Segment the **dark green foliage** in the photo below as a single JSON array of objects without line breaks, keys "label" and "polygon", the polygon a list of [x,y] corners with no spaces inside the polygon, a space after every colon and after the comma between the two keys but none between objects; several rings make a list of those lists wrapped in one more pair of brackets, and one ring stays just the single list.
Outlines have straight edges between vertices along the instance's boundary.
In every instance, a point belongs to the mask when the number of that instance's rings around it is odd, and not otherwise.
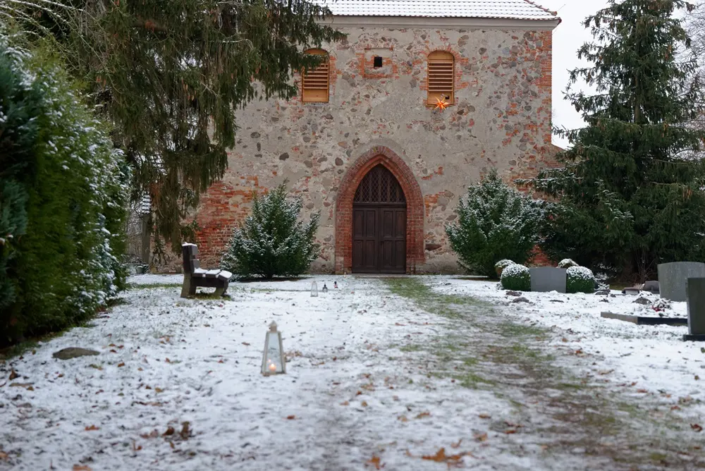
[{"label": "dark green foliage", "polygon": [[538,241],[538,226],[542,216],[542,211],[539,204],[503,183],[494,169],[477,185],[469,187],[467,196],[460,201],[457,209],[458,223],[445,226],[453,250],[458,254],[460,264],[466,269],[490,277],[496,277],[495,265],[498,261],[508,258],[519,264],[529,262],[532,250]]},{"label": "dark green foliage", "polygon": [[505,268],[502,273],[501,278],[501,284],[504,289],[520,291],[531,291],[531,282],[530,271],[526,266],[515,264]]},{"label": "dark green foliage", "polygon": [[76,98],[66,76],[49,55],[36,50],[36,57],[14,51],[0,41],[0,115],[14,118],[0,121],[0,228],[3,240],[0,273],[0,344],[16,341],[23,336],[64,328],[89,317],[114,294],[124,279],[116,261],[124,242],[122,238],[127,192],[127,176],[120,168],[121,157],[86,107]]},{"label": "dark green foliage", "polygon": [[595,290],[595,279],[592,271],[584,267],[575,267],[575,266],[567,269],[566,289],[567,293],[593,293]]},{"label": "dark green foliage", "polygon": [[64,46],[73,75],[84,83],[99,107],[117,129],[114,137],[136,170],[136,199],[149,192],[154,207],[153,220],[159,248],[163,239],[180,254],[180,242],[193,228],[182,224],[184,216],[198,204],[199,194],[222,176],[227,165],[226,150],[235,146],[235,111],[254,99],[271,97],[290,98],[299,91],[292,72],[317,65],[322,60],[303,51],[345,37],[320,21],[329,13],[327,9],[302,0],[281,1],[277,0],[142,0],[138,1],[74,0],[62,2],[79,8],[62,8],[44,0],[24,0],[30,12],[40,9],[54,12],[43,16],[43,23]]},{"label": "dark green foliage", "polygon": [[688,52],[690,41],[675,14],[675,10],[691,8],[684,0],[611,0],[607,8],[586,19],[585,26],[591,28],[596,41],[585,45],[579,51],[579,57],[593,63],[591,67],[571,71],[572,81],[583,79],[598,91],[592,95],[569,91],[567,97],[588,123],[584,129],[560,131],[574,146],[558,156],[566,168],[543,171],[534,182],[535,188],[557,199],[560,203],[551,205],[542,249],[556,261],[567,256],[582,264],[618,273],[636,273],[642,281],[655,272],[658,263],[680,260],[705,261],[705,201],[703,163],[697,158],[705,134],[687,125],[702,112],[702,95],[698,81],[693,77],[698,63]]},{"label": "dark green foliage", "polygon": [[287,190],[284,184],[263,196],[254,196],[251,216],[247,217],[242,227],[236,230],[222,261],[222,267],[242,277],[256,276],[270,279],[276,276],[292,277],[306,272],[319,253],[319,245],[314,242],[320,214],[315,212],[307,224],[299,220],[299,215],[302,208],[301,198],[287,199]]}]

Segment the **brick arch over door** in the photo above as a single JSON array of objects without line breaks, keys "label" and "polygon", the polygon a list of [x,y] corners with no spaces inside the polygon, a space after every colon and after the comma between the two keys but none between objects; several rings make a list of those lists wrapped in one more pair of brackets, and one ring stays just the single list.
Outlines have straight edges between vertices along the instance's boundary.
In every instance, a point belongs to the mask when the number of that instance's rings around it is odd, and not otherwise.
[{"label": "brick arch over door", "polygon": [[356,190],[365,175],[373,168],[380,164],[386,167],[395,177],[403,189],[407,203],[406,246],[406,267],[407,273],[415,273],[417,265],[423,264],[425,256],[423,238],[424,209],[423,196],[420,187],[408,165],[393,151],[386,147],[379,146],[371,149],[357,159],[347,171],[342,180],[338,191],[336,208],[335,245],[335,269],[337,273],[352,272],[352,230],[353,202]]}]

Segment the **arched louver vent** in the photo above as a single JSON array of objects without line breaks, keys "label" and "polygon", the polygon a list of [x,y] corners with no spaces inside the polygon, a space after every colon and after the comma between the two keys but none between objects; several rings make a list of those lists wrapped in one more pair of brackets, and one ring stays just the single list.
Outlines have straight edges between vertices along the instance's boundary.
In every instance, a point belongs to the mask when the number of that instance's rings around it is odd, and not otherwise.
[{"label": "arched louver vent", "polygon": [[451,53],[444,51],[436,51],[428,54],[428,94],[427,103],[431,105],[435,105],[439,99],[450,104],[454,104],[454,85],[455,75],[454,58]]},{"label": "arched louver vent", "polygon": [[325,61],[314,69],[302,72],[302,98],[303,102],[314,102],[325,103],[329,101],[330,73],[330,66],[328,52],[318,49],[305,51],[309,54],[325,56]]}]

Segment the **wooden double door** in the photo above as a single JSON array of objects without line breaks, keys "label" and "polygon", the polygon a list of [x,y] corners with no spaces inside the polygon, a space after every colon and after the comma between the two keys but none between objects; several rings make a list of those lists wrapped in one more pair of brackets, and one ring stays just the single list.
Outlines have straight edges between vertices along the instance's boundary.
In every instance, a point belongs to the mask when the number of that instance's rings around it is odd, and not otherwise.
[{"label": "wooden double door", "polygon": [[364,178],[357,189],[353,206],[352,242],[353,273],[378,273],[401,274],[406,273],[406,201],[402,190],[396,178],[382,165],[372,169]]}]

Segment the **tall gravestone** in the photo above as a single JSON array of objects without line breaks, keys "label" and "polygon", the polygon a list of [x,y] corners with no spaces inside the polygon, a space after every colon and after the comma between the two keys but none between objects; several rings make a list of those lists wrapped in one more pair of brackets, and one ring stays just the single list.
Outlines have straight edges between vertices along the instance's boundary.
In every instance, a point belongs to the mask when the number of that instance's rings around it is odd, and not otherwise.
[{"label": "tall gravestone", "polygon": [[672,263],[662,264],[658,265],[658,273],[661,297],[672,301],[683,302],[687,301],[686,288],[688,278],[705,278],[705,263],[693,262],[674,262]]},{"label": "tall gravestone", "polygon": [[690,340],[705,341],[705,278],[689,278],[687,284],[687,290],[688,302],[687,300],[689,334],[684,336],[684,340]]},{"label": "tall gravestone", "polygon": [[530,268],[531,280],[531,292],[545,292],[556,291],[560,293],[565,293],[567,281],[566,269],[547,267]]}]

